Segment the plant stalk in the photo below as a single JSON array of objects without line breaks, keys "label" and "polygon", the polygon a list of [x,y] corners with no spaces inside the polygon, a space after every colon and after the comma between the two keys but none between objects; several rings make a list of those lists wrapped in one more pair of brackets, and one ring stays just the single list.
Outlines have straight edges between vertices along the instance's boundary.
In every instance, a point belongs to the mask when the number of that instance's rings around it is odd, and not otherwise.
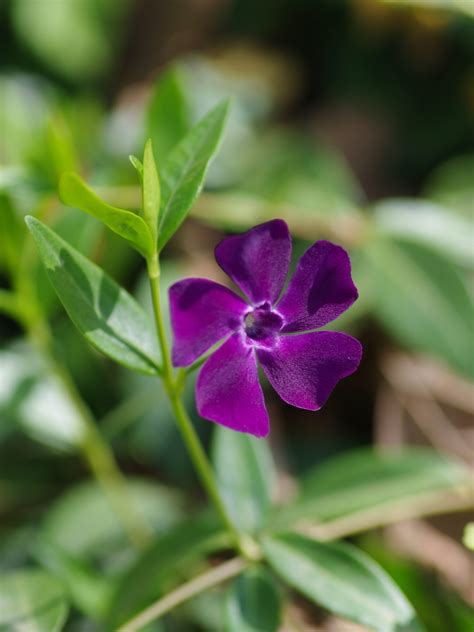
[{"label": "plant stalk", "polygon": [[228,580],[242,573],[248,567],[248,562],[244,559],[240,557],[235,557],[207,571],[190,581],[183,584],[157,601],[119,628],[116,632],[136,632],[174,608],[195,596]]},{"label": "plant stalk", "polygon": [[152,300],[158,338],[162,354],[163,374],[162,378],[177,424],[190,457],[199,476],[201,482],[237,549],[245,558],[252,560],[259,559],[260,555],[259,547],[248,535],[239,533],[229,515],[220,495],[212,468],[192,423],[181,399],[182,379],[175,379],[170,353],[165,332],[160,293],[160,276],[157,255],[148,265],[148,270]]}]

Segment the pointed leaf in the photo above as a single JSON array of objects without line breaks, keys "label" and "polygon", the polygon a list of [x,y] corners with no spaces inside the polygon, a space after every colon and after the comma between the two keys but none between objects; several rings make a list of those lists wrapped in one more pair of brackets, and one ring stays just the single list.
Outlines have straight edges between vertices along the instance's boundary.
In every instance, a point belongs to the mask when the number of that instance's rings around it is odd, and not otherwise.
[{"label": "pointed leaf", "polygon": [[262,526],[272,502],[272,494],[275,482],[275,470],[271,454],[266,441],[241,433],[237,433],[222,426],[216,426],[214,433],[213,452],[213,462],[216,472],[218,485],[224,502],[236,525],[243,531],[255,531]]},{"label": "pointed leaf", "polygon": [[160,75],[155,85],[147,111],[147,136],[151,137],[155,155],[160,164],[167,157],[169,153],[185,135],[189,128],[189,123],[184,92],[179,70],[176,66],[172,66]]},{"label": "pointed leaf", "polygon": [[422,629],[410,604],[391,578],[372,560],[355,547],[346,543],[324,543],[315,541],[296,534],[289,533],[264,540],[263,547],[266,559],[280,577],[291,586],[313,601],[331,612],[368,627],[377,632],[414,632]]},{"label": "pointed leaf", "polygon": [[224,625],[226,632],[275,632],[279,629],[281,604],[278,590],[272,577],[262,568],[254,568],[247,571],[235,580],[227,594],[225,602]]},{"label": "pointed leaf", "polygon": [[128,368],[151,375],[159,373],[160,369],[155,335],[146,315],[135,300],[100,268],[87,259],[63,240],[53,231],[36,219],[30,216],[25,219],[35,240],[52,285],[74,324],[90,343],[103,353]]},{"label": "pointed leaf", "polygon": [[5,572],[0,579],[0,629],[11,632],[57,632],[62,629],[68,613],[68,608],[63,589],[59,581],[44,571],[33,569]]},{"label": "pointed leaf", "polygon": [[130,154],[129,159],[131,163],[137,171],[140,177],[141,182],[143,179],[143,163],[135,156]]},{"label": "pointed leaf", "polygon": [[102,222],[114,232],[131,243],[133,247],[146,258],[150,256],[153,250],[153,243],[150,231],[144,220],[139,216],[132,212],[114,207],[101,200],[82,180],[76,173],[64,173],[59,182],[59,195],[64,204],[81,210],[91,215]]},{"label": "pointed leaf", "polygon": [[160,205],[160,184],[157,170],[153,153],[152,143],[149,139],[145,146],[143,164],[143,217],[150,231],[154,243],[156,243]]},{"label": "pointed leaf", "polygon": [[199,193],[203,185],[207,170],[211,160],[216,152],[223,132],[229,109],[229,101],[221,103],[212,110],[193,128],[173,150],[160,169],[162,198],[160,215],[158,244],[160,251],[182,223]]}]

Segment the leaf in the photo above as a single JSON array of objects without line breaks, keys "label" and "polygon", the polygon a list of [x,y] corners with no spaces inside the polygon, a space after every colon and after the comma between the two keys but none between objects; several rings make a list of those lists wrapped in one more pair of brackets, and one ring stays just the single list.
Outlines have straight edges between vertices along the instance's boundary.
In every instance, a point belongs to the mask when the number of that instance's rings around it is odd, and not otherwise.
[{"label": "leaf", "polygon": [[160,215],[158,245],[160,251],[182,223],[199,193],[203,185],[207,170],[211,160],[217,150],[223,132],[229,109],[229,101],[224,101],[208,113],[179,143],[173,150],[160,169],[162,197]]},{"label": "leaf", "polygon": [[160,372],[156,338],[146,315],[134,299],[102,270],[61,239],[58,235],[35,218],[28,216],[26,222],[35,240],[50,280],[55,290],[74,324],[90,343],[103,353],[132,370],[156,376]]},{"label": "leaf", "polygon": [[218,484],[224,503],[235,524],[242,531],[256,531],[261,527],[272,502],[272,494],[275,482],[275,472],[271,454],[266,441],[241,433],[236,433],[222,426],[215,426],[212,456]]},{"label": "leaf", "polygon": [[130,154],[129,159],[131,163],[138,173],[140,177],[141,181],[143,181],[143,163],[135,156]]},{"label": "leaf", "polygon": [[143,164],[143,217],[150,231],[154,243],[156,243],[157,237],[158,221],[160,206],[160,185],[153,152],[152,143],[149,139],[145,145]]},{"label": "leaf", "polygon": [[373,208],[375,221],[382,234],[401,238],[430,246],[444,254],[453,262],[469,267],[474,267],[474,253],[472,241],[473,227],[472,219],[467,218],[443,206],[427,201],[404,199],[395,199],[376,204]]},{"label": "leaf", "polygon": [[468,481],[468,473],[463,464],[432,450],[420,448],[405,448],[401,451],[387,452],[378,452],[371,448],[362,448],[337,456],[318,466],[303,478],[301,492],[295,502],[286,508],[282,508],[269,522],[273,528],[290,525],[300,519],[326,521],[350,515],[366,509],[379,509],[380,513],[405,500],[412,501],[425,493],[448,490]]},{"label": "leaf", "polygon": [[110,605],[109,622],[112,629],[116,629],[118,625],[149,604],[176,584],[177,579],[183,576],[189,578],[190,568],[208,554],[229,546],[228,534],[223,530],[219,520],[212,514],[204,514],[193,516],[170,531],[158,536],[153,542],[123,575]]},{"label": "leaf", "polygon": [[399,589],[385,572],[372,560],[355,547],[346,543],[324,543],[315,541],[296,534],[289,533],[267,539],[263,543],[264,555],[275,572],[292,587],[317,604],[322,606],[331,612],[368,627],[377,632],[414,632],[422,629],[411,606]]},{"label": "leaf", "polygon": [[[116,550],[122,550],[126,544],[126,538],[118,521],[103,492],[95,482],[86,482],[67,491],[49,510],[44,521],[41,536],[43,540],[65,554],[81,559],[104,555]],[[177,493],[153,483],[139,479],[128,479],[129,493],[142,517],[156,532],[165,531],[178,522],[182,516],[182,501]]]},{"label": "leaf", "polygon": [[146,124],[147,136],[151,137],[155,154],[159,164],[167,157],[170,151],[185,135],[189,128],[188,116],[183,87],[178,68],[174,65],[161,74],[154,87],[148,108]]},{"label": "leaf", "polygon": [[68,613],[68,607],[61,584],[53,577],[44,571],[33,569],[5,572],[0,579],[0,628],[13,632],[56,632],[62,629]]},{"label": "leaf", "polygon": [[69,206],[77,208],[91,215],[102,222],[114,232],[126,240],[147,259],[153,253],[153,242],[151,233],[145,221],[139,216],[132,212],[114,207],[101,200],[76,174],[71,172],[62,174],[59,184],[59,195],[62,202]]},{"label": "leaf", "polygon": [[445,359],[461,372],[474,377],[474,364],[472,303],[461,275],[454,265],[438,252],[424,245],[386,238],[377,238],[366,245],[361,254],[367,258],[373,275],[375,288],[375,314],[392,335],[404,346],[414,350],[430,352]]},{"label": "leaf", "polygon": [[227,594],[225,602],[224,625],[225,632],[276,632],[280,624],[280,613],[281,607],[279,594],[273,578],[261,568],[255,568],[247,571],[235,580]]}]

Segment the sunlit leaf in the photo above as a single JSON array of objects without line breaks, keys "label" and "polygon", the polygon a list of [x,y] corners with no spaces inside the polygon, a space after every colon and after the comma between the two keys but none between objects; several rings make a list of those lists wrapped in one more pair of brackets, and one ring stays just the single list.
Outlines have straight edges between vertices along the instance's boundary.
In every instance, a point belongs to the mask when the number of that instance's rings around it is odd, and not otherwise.
[{"label": "sunlit leaf", "polygon": [[280,622],[280,597],[273,578],[261,568],[255,568],[247,571],[236,579],[233,583],[227,594],[225,602],[224,629],[228,632],[277,632]]},{"label": "sunlit leaf", "polygon": [[331,612],[366,626],[377,632],[414,632],[422,629],[411,606],[394,582],[376,563],[356,548],[346,543],[324,543],[315,541],[296,534],[289,533],[264,540],[263,546],[265,557],[275,571],[282,579],[309,599]]},{"label": "sunlit leaf", "polygon": [[145,145],[142,176],[143,178],[143,217],[150,231],[154,243],[156,244],[161,193],[160,192],[160,184],[155,162],[151,140],[148,140]]},{"label": "sunlit leaf", "polygon": [[10,632],[57,632],[63,628],[68,612],[68,608],[63,589],[59,581],[44,571],[33,569],[26,569],[4,573],[0,578],[0,629]]},{"label": "sunlit leaf", "polygon": [[216,152],[223,132],[229,109],[229,101],[221,103],[212,110],[180,141],[160,168],[161,186],[161,208],[160,212],[158,246],[160,251],[182,223],[203,186],[207,169],[212,158]]},{"label": "sunlit leaf", "polygon": [[271,505],[275,482],[275,472],[271,454],[266,441],[241,433],[236,433],[222,426],[216,426],[214,432],[213,455],[213,461],[222,498],[235,524],[244,531],[254,531],[261,527]]},{"label": "sunlit leaf", "polygon": [[157,374],[159,370],[159,357],[156,340],[151,324],[142,309],[130,295],[113,281],[104,271],[87,259],[37,219],[29,216],[26,221],[32,233],[51,282],[72,321],[89,342],[101,352],[131,369],[148,374]]},{"label": "sunlit leaf", "polygon": [[63,203],[69,206],[80,209],[101,221],[114,232],[128,241],[146,258],[151,255],[153,248],[152,235],[145,221],[139,216],[132,212],[114,207],[101,200],[81,179],[78,175],[71,173],[64,173],[60,180],[59,187],[60,197]]}]

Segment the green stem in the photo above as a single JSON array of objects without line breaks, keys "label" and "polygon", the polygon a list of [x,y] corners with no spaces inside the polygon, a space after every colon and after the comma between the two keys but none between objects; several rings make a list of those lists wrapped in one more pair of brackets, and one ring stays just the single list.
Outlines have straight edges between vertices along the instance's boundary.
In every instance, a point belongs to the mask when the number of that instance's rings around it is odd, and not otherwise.
[{"label": "green stem", "polygon": [[51,334],[48,326],[37,313],[34,318],[25,318],[23,322],[31,340],[40,350],[46,359],[52,372],[60,382],[72,404],[79,414],[83,425],[84,432],[80,446],[85,459],[89,466],[94,476],[108,498],[112,508],[120,519],[124,529],[132,544],[137,548],[142,548],[146,543],[151,535],[149,527],[140,520],[134,509],[126,482],[116,462],[111,448],[103,438],[88,407],[87,407],[70,375],[63,365],[58,362],[54,355]]},{"label": "green stem", "polygon": [[158,338],[162,353],[163,375],[164,386],[171,404],[182,437],[195,468],[207,493],[222,521],[232,538],[238,551],[249,559],[257,559],[261,556],[258,546],[248,535],[239,533],[230,517],[219,493],[217,485],[212,468],[192,423],[181,399],[182,379],[175,380],[170,353],[165,332],[160,295],[159,268],[157,256],[148,265],[150,286]]},{"label": "green stem", "polygon": [[240,557],[236,557],[208,570],[192,580],[183,584],[154,603],[119,628],[117,632],[136,632],[174,608],[199,594],[224,582],[242,573],[248,566],[248,562]]}]

